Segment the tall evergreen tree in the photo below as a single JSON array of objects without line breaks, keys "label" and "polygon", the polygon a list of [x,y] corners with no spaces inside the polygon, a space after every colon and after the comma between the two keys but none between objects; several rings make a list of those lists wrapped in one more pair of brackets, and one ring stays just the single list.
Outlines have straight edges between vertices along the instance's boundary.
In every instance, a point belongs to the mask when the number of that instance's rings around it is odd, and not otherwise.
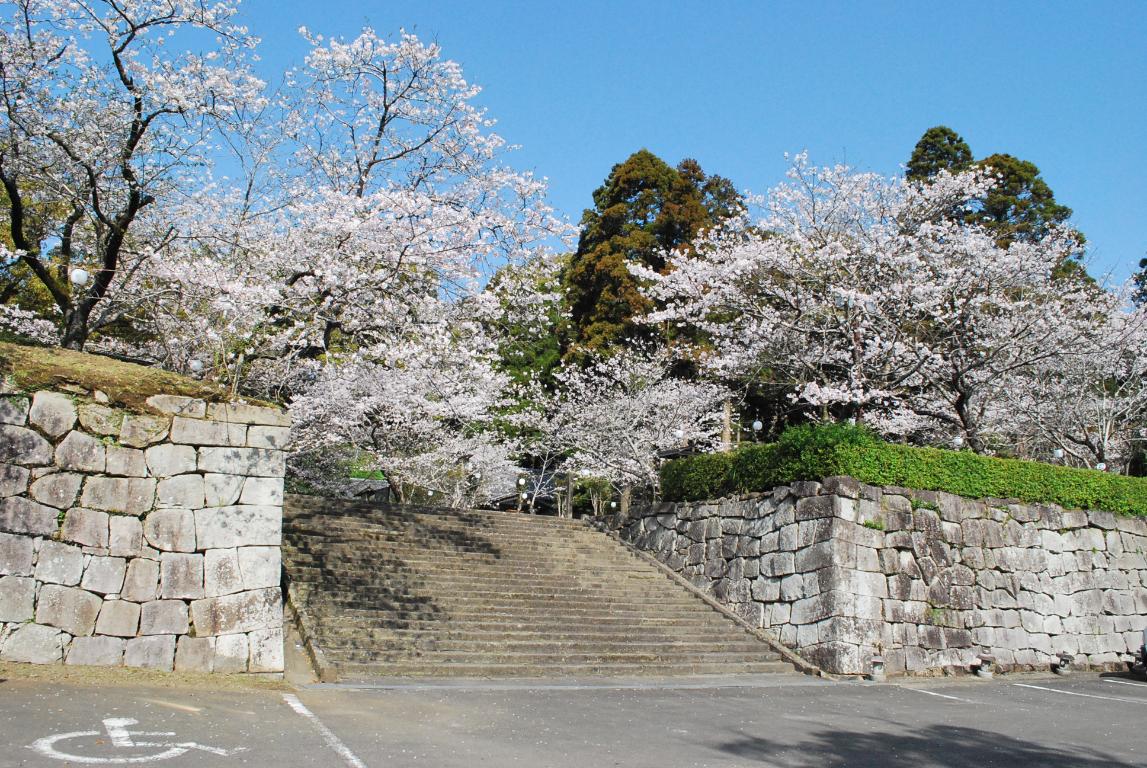
[{"label": "tall evergreen tree", "polygon": [[707,176],[695,160],[685,159],[675,169],[644,148],[613,168],[604,183],[593,193],[594,207],[583,212],[581,238],[563,279],[570,308],[571,347],[579,350],[602,351],[627,341],[653,338],[655,331],[634,321],[653,306],[640,292],[638,282],[627,266],[636,262],[658,271],[665,270],[665,256],[676,249],[690,249],[697,234],[743,209],[744,202],[729,181],[719,176]]},{"label": "tall evergreen tree", "polygon": [[[906,168],[906,178],[910,181],[928,181],[942,170],[955,173],[972,168],[979,168],[995,176],[997,181],[992,190],[981,199],[969,201],[972,206],[952,210],[945,215],[978,224],[993,233],[999,246],[1006,247],[1013,242],[1038,242],[1046,236],[1052,227],[1066,224],[1073,210],[1056,202],[1054,194],[1035,164],[1001,152],[973,162],[971,148],[960,135],[947,126],[935,126],[927,130],[915,146]],[[1057,268],[1058,276],[1087,277],[1082,261],[1085,236],[1077,230],[1072,230],[1079,247]]]},{"label": "tall evergreen tree", "polygon": [[969,145],[958,133],[946,126],[935,126],[927,130],[915,146],[906,168],[906,178],[911,181],[927,180],[935,176],[939,171],[944,170],[954,173],[965,170],[973,163],[973,157]]},{"label": "tall evergreen tree", "polygon": [[994,154],[975,163],[997,177],[997,184],[982,201],[982,207],[971,214],[970,219],[995,232],[1002,246],[1014,241],[1033,242],[1041,240],[1053,226],[1065,223],[1071,217],[1072,209],[1056,202],[1054,194],[1035,164],[1007,154]]}]

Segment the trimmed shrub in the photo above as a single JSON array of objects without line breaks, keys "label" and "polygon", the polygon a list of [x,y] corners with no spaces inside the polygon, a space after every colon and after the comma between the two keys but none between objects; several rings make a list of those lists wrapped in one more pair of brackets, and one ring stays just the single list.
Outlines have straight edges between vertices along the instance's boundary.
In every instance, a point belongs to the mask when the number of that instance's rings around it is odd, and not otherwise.
[{"label": "trimmed shrub", "polygon": [[1130,515],[1147,516],[1147,479],[1026,461],[982,456],[970,452],[913,447],[882,442],[867,430],[849,425],[804,425],[787,430],[774,445],[751,445],[734,453],[697,456],[668,463],[663,471],[663,492],[666,500],[697,500],[734,492],[752,492],[799,480],[818,480],[826,476],[847,475],[872,485],[894,485],[923,490],[943,491],[971,498],[1015,498],[1032,503],[1055,503],[1067,508],[1098,509]]},{"label": "trimmed shrub", "polygon": [[669,461],[662,466],[660,474],[663,497],[670,500],[698,500],[717,497],[727,494],[731,489],[731,464],[734,453],[715,453],[693,456]]}]

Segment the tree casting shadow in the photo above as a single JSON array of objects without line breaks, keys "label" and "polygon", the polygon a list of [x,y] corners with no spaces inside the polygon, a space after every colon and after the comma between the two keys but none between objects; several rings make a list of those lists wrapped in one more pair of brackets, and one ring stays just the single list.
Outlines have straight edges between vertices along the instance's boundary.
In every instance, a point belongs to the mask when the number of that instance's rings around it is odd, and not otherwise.
[{"label": "tree casting shadow", "polygon": [[813,733],[796,742],[781,742],[741,733],[728,741],[714,746],[718,751],[746,760],[761,763],[772,768],[988,768],[998,766],[1013,768],[1107,768],[1136,765],[1095,749],[1044,745],[993,732],[964,727],[934,725],[915,730],[911,733],[881,733],[829,730]]}]

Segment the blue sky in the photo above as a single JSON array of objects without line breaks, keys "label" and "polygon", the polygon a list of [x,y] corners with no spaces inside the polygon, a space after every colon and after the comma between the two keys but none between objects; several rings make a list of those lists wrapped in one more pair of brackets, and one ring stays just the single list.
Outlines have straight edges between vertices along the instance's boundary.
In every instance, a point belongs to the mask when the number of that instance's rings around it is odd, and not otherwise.
[{"label": "blue sky", "polygon": [[612,165],[644,146],[671,163],[694,156],[706,171],[730,177],[739,188],[763,192],[783,179],[786,153],[807,149],[816,164],[844,161],[860,169],[896,174],[925,128],[945,123],[963,134],[977,157],[1003,151],[1036,163],[1062,203],[1075,209],[1073,221],[1091,241],[1092,274],[1126,278],[1147,250],[1147,2],[787,2],[517,2],[461,1],[245,0],[241,13],[259,37],[266,75],[283,68],[306,50],[295,29],[302,24],[324,35],[353,36],[366,23],[388,35],[402,28],[442,44],[445,55],[461,63],[468,79],[484,87],[481,102],[498,122],[497,132],[522,148],[511,156],[513,165],[549,177],[552,203],[576,222]]}]

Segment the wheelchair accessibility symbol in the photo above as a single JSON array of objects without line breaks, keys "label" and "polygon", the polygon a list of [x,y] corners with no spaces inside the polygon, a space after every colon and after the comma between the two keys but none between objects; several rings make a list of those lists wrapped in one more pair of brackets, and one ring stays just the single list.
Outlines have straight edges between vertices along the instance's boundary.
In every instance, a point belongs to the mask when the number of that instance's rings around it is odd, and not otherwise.
[{"label": "wheelchair accessibility symbol", "polygon": [[[128,727],[138,724],[138,720],[127,718],[109,718],[103,720],[104,731],[79,731],[52,735],[38,740],[28,747],[34,751],[46,757],[73,763],[88,764],[140,764],[175,758],[194,750],[222,757],[229,757],[246,749],[242,747],[228,750],[199,744],[194,742],[182,742],[171,740],[154,740],[158,737],[175,737],[174,732],[163,732],[129,731]],[[109,754],[78,754],[87,751]],[[106,731],[107,742],[101,739]]]}]

